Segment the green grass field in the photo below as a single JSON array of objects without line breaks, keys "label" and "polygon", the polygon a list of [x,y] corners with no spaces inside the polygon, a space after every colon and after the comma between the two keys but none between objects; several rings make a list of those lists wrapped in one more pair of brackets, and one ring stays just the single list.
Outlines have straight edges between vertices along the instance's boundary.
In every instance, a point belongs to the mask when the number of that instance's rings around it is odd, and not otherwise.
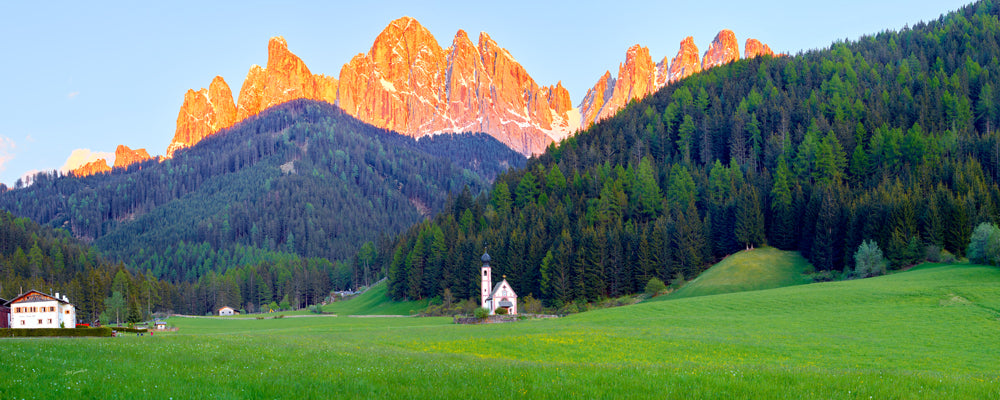
[{"label": "green grass field", "polygon": [[978,266],[935,266],[872,279],[826,283],[653,302],[577,314],[565,318],[492,325],[453,325],[449,318],[357,318],[327,317],[254,320],[216,319],[172,319],[179,332],[140,337],[77,339],[0,339],[5,384],[0,386],[0,398],[428,398],[658,398],[979,399],[1000,398],[1000,269]]},{"label": "green grass field", "polygon": [[324,312],[342,316],[353,315],[410,315],[428,307],[428,300],[424,300],[404,302],[396,302],[391,300],[387,294],[387,283],[384,281],[371,287],[371,289],[349,300],[329,304],[323,307]]},{"label": "green grass field", "polygon": [[812,282],[805,274],[811,267],[806,259],[797,252],[779,250],[770,246],[746,251],[742,251],[732,255],[705,271],[696,278],[668,296],[654,298],[658,300],[671,299],[758,290],[805,284]]}]

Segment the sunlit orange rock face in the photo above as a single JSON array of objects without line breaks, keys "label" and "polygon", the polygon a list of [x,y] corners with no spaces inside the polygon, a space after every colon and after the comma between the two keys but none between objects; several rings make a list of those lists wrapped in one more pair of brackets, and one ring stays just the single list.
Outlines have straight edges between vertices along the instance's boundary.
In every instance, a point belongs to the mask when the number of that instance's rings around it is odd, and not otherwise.
[{"label": "sunlit orange rock face", "polygon": [[71,176],[84,177],[100,173],[109,172],[111,171],[111,167],[109,167],[106,159],[101,158],[81,166],[69,172]]},{"label": "sunlit orange rock face", "polygon": [[208,90],[204,89],[197,91],[189,90],[179,113],[174,139],[166,152],[170,158],[177,149],[191,146],[208,136],[232,125],[269,107],[292,100],[302,98],[327,101],[331,103],[336,101],[338,83],[336,78],[312,74],[304,62],[288,50],[286,41],[281,37],[273,37],[268,44],[268,60],[266,68],[255,65],[251,67],[239,93],[238,102],[234,103],[232,93],[229,87],[221,77],[215,77]]},{"label": "sunlit orange rock face", "polygon": [[202,88],[197,91],[189,89],[185,95],[184,101],[178,114],[175,135],[166,152],[168,157],[172,157],[173,153],[178,149],[191,146],[208,136],[222,129],[232,126],[236,121],[236,109],[231,90],[222,77],[216,76],[211,83],[208,89]]},{"label": "sunlit orange rock face", "polygon": [[706,70],[713,67],[723,65],[740,59],[739,46],[735,34],[731,30],[725,29],[719,32],[705,53],[702,59],[702,70]]},{"label": "sunlit orange rock face", "polygon": [[605,105],[607,100],[612,97],[616,82],[614,78],[611,76],[610,71],[606,71],[605,73],[591,89],[588,89],[587,93],[581,102],[579,107],[581,114],[581,125],[585,127],[590,125],[596,122],[597,117],[601,112]]},{"label": "sunlit orange rock face", "polygon": [[[649,54],[649,49],[636,44],[626,51],[626,62],[619,64],[618,79],[610,80],[610,71],[606,73],[588,93],[588,98],[597,100],[589,96],[604,92],[605,96],[601,106],[591,105],[581,105],[582,121],[588,125],[613,115],[630,101],[643,97],[654,91],[656,87],[658,71]],[[613,81],[613,87],[608,97],[607,88]]]},{"label": "sunlit orange rock face", "polygon": [[137,149],[133,150],[124,145],[120,145],[116,148],[115,157],[113,168],[126,168],[131,165],[145,161],[151,158],[147,151],[144,149]]},{"label": "sunlit orange rock face", "polygon": [[744,57],[748,59],[766,55],[773,56],[774,54],[768,45],[762,44],[759,40],[750,38],[746,40],[744,50]]},{"label": "sunlit orange rock face", "polygon": [[[167,157],[272,106],[302,98],[324,101],[335,104],[362,121],[412,137],[441,133],[485,132],[525,155],[540,154],[549,144],[566,137],[577,130],[615,114],[630,101],[649,95],[666,85],[706,69],[740,59],[735,33],[721,30],[701,59],[692,37],[684,38],[675,57],[654,64],[647,48],[639,45],[630,46],[615,78],[607,71],[587,93],[577,108],[573,108],[569,93],[560,82],[551,86],[539,86],[509,52],[483,32],[474,43],[465,31],[459,30],[447,48],[443,48],[429,31],[413,18],[403,17],[392,22],[378,35],[369,51],[352,58],[336,76],[313,74],[302,60],[290,51],[283,37],[269,39],[267,66],[251,65],[235,102],[230,87],[221,77],[215,77],[207,89],[188,90],[178,113],[175,135],[166,152]],[[121,168],[150,158],[148,153],[119,145],[114,168]],[[769,47],[754,39],[747,39],[744,55],[751,57],[772,53]],[[98,160],[71,172],[81,176],[110,170],[106,162]]]},{"label": "sunlit orange rock face", "polygon": [[677,55],[671,61],[667,74],[665,74],[665,82],[657,82],[661,84],[671,83],[701,71],[701,63],[699,60],[699,52],[698,48],[694,43],[693,37],[689,36],[681,41]]},{"label": "sunlit orange rock face", "polygon": [[[739,51],[735,35],[732,31],[724,30],[718,33],[701,62],[699,59],[699,51],[691,36],[680,42],[680,48],[675,56],[671,59],[664,57],[662,61],[654,65],[647,48],[635,45],[628,49],[625,62],[620,65],[617,77],[613,78],[608,70],[588,92],[579,105],[579,109],[582,116],[582,128],[614,115],[630,101],[647,96],[662,87],[708,68],[739,60]],[[770,48],[751,38],[747,43],[748,49],[753,49],[754,54],[772,54]]]},{"label": "sunlit orange rock face", "polygon": [[441,48],[434,36],[414,19],[405,17],[394,21],[382,31],[367,54],[359,54],[341,69],[338,105],[348,113],[363,121],[413,137],[449,132],[486,132],[515,150],[527,155],[539,153],[556,138],[564,137],[576,129],[572,117],[568,91],[559,84],[552,87],[540,87],[516,60],[485,33],[481,33],[476,44],[461,30],[455,35],[449,48]]},{"label": "sunlit orange rock face", "polygon": [[326,101],[332,103],[336,101],[338,83],[336,79],[322,75],[313,75],[303,61],[288,50],[285,38],[279,36],[270,39],[268,45],[268,60],[265,68],[255,65],[251,67],[240,91],[234,123],[256,114],[265,109],[288,101],[302,98]]}]

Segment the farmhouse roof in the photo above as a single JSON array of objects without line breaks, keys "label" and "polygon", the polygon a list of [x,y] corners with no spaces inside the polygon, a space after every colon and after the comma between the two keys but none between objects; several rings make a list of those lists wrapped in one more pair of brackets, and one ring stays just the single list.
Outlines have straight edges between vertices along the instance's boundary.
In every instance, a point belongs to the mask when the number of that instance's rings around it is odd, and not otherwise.
[{"label": "farmhouse roof", "polygon": [[71,303],[55,296],[53,296],[37,290],[29,290],[8,301],[1,303],[5,306],[15,303],[24,303],[37,302],[50,301],[54,300],[64,304],[71,304]]}]

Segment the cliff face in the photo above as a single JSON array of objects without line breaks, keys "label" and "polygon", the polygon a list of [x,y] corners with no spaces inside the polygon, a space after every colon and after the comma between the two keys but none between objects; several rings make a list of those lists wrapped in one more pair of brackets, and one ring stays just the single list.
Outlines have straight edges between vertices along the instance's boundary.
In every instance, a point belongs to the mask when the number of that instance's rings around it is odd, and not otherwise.
[{"label": "cliff face", "polygon": [[220,130],[233,125],[236,121],[236,110],[231,89],[221,76],[215,76],[208,89],[202,88],[196,92],[189,89],[184,97],[184,101],[178,114],[174,138],[166,151],[167,157],[172,157],[174,151],[181,148],[191,146],[206,137]]},{"label": "cliff face", "polygon": [[80,177],[84,177],[100,173],[110,172],[111,168],[108,164],[106,159],[101,158],[83,165],[76,169],[70,171],[70,175]]},{"label": "cliff face", "polygon": [[748,38],[745,43],[744,52],[745,58],[753,58],[766,55],[773,56],[774,54],[770,47],[756,39]]},{"label": "cliff face", "polygon": [[429,31],[412,18],[405,17],[392,22],[378,37],[368,53],[356,56],[341,69],[338,105],[348,113],[368,123],[415,137],[438,133],[480,131],[488,133],[515,150],[527,155],[540,153],[554,139],[561,139],[576,129],[567,90],[560,84],[550,87],[540,87],[516,60],[485,33],[480,34],[475,45],[464,31],[457,32],[450,47],[442,49]]},{"label": "cliff face", "polygon": [[652,92],[657,86],[658,75],[663,72],[653,63],[648,48],[635,44],[626,51],[626,62],[620,64],[617,79],[611,79],[609,71],[590,89],[580,107],[583,122],[588,125],[613,115],[630,101],[644,96]]},{"label": "cliff face", "polygon": [[405,16],[390,23],[378,36],[367,54],[359,54],[341,68],[339,78],[313,74],[302,60],[289,51],[285,40],[279,36],[269,40],[267,67],[252,66],[239,92],[238,100],[232,108],[214,94],[215,80],[208,91],[189,91],[181,108],[174,140],[166,152],[170,157],[177,149],[193,145],[205,137],[274,105],[300,98],[307,98],[335,103],[351,115],[363,121],[413,137],[452,132],[485,132],[525,155],[541,153],[549,143],[567,136],[579,127],[579,116],[572,107],[568,91],[559,83],[554,86],[539,86],[513,57],[483,32],[475,45],[464,31],[458,31],[449,48],[442,48],[432,34],[414,19]]},{"label": "cliff face", "polygon": [[303,61],[288,50],[286,40],[281,36],[270,38],[268,45],[268,59],[266,69],[256,65],[251,67],[240,91],[234,123],[256,114],[269,107],[292,100],[303,98],[326,101],[332,103],[336,101],[338,82],[335,78],[312,74]]},{"label": "cliff face", "polygon": [[666,83],[671,83],[678,80],[699,72],[702,70],[699,58],[699,52],[698,47],[694,44],[693,37],[689,36],[681,41],[677,55],[671,60],[669,69],[666,75]]},{"label": "cliff face", "polygon": [[[614,115],[631,100],[644,97],[664,86],[706,69],[738,60],[739,50],[735,35],[731,30],[722,30],[718,34],[701,61],[699,61],[699,51],[691,36],[680,42],[680,48],[674,58],[669,60],[665,56],[660,63],[654,65],[647,48],[635,45],[628,49],[625,62],[620,64],[617,78],[610,76],[610,71],[606,72],[588,92],[579,105],[579,109],[582,115],[582,127],[586,127],[601,120]],[[772,54],[769,47],[753,39],[747,41],[747,54]]]},{"label": "cliff face", "polygon": [[151,159],[148,153],[145,149],[139,149],[133,150],[124,145],[119,145],[116,149],[113,168],[126,168],[131,165]]},{"label": "cliff face", "polygon": [[702,65],[702,70],[704,70],[717,66],[726,64],[740,59],[738,42],[733,31],[726,29],[719,32],[703,56]]}]

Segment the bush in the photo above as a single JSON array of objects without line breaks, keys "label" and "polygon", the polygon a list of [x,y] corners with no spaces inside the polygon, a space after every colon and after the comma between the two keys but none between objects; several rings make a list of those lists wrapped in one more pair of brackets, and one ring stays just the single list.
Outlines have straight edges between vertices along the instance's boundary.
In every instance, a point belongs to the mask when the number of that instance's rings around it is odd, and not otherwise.
[{"label": "bush", "polygon": [[855,262],[855,274],[861,278],[886,274],[886,261],[881,250],[875,242],[871,240],[864,240],[860,246],[854,256]]},{"label": "bush", "polygon": [[310,312],[317,314],[322,314],[323,312],[322,307],[318,305],[312,305],[308,308]]},{"label": "bush", "polygon": [[0,329],[0,337],[110,337],[112,334],[112,329],[109,327],[101,327],[99,328],[79,328],[71,329],[51,328],[29,329]]},{"label": "bush", "polygon": [[541,301],[536,299],[530,294],[520,299],[520,310],[525,313],[534,314],[540,314],[544,312],[543,306]]},{"label": "bush", "polygon": [[474,312],[474,316],[479,319],[486,319],[490,314],[489,310],[485,308],[479,307],[481,308],[477,308]]},{"label": "bush", "polygon": [[136,333],[143,333],[148,331],[149,330],[145,328],[123,327],[112,327],[112,329],[119,332]]},{"label": "bush", "polygon": [[940,246],[936,245],[929,245],[925,247],[925,259],[930,262],[937,263],[942,262],[942,250]]},{"label": "bush", "polygon": [[666,286],[663,281],[653,276],[647,283],[645,287],[645,293],[651,297],[657,295],[662,292],[666,290]]},{"label": "bush", "polygon": [[983,222],[976,227],[971,236],[969,244],[966,251],[967,256],[971,262],[979,264],[989,264],[996,265],[1000,259],[1000,228],[993,224],[988,222]]},{"label": "bush", "polygon": [[496,315],[507,315],[508,313],[508,309],[504,308],[498,308],[495,312]]}]

